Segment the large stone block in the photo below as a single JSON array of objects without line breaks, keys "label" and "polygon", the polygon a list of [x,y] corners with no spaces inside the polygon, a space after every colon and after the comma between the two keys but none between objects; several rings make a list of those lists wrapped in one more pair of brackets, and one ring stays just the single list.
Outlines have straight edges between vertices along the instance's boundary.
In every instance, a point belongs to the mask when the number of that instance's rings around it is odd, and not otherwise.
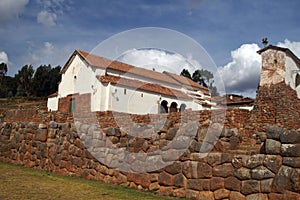
[{"label": "large stone block", "polygon": [[250,169],[243,167],[242,168],[236,169],[234,172],[235,177],[236,177],[240,180],[247,180],[251,178]]},{"label": "large stone block", "polygon": [[261,193],[257,194],[251,194],[246,197],[246,200],[268,200],[268,198],[267,194],[264,194]]},{"label": "large stone block", "polygon": [[284,157],[282,163],[285,165],[296,168],[300,168],[300,157]]},{"label": "large stone block", "polygon": [[193,200],[199,200],[199,192],[197,191],[192,190],[188,189],[186,192],[186,198]]},{"label": "large stone block", "polygon": [[260,184],[261,192],[264,193],[270,193],[271,191],[271,189],[273,180],[272,178],[270,179],[266,179],[261,181],[261,186]]},{"label": "large stone block", "polygon": [[186,177],[182,174],[178,174],[174,176],[174,178],[173,183],[174,181],[174,186],[179,187],[185,187],[187,183],[187,181]]},{"label": "large stone block", "polygon": [[202,191],[200,192],[199,193],[199,199],[197,200],[214,200],[214,193],[210,191]]},{"label": "large stone block", "polygon": [[295,131],[285,131],[280,135],[280,139],[282,143],[286,143],[293,144],[300,143],[300,133]]},{"label": "large stone block", "polygon": [[300,144],[282,144],[281,149],[281,154],[282,156],[293,157],[300,157]]},{"label": "large stone block", "polygon": [[282,164],[282,157],[278,155],[266,155],[264,160],[263,165],[273,172],[274,173],[276,174],[280,168]]},{"label": "large stone block", "polygon": [[151,183],[149,174],[142,174],[132,173],[128,173],[127,178],[127,180],[133,182],[138,185],[142,185],[144,188],[148,188],[149,187]]},{"label": "large stone block", "polygon": [[265,143],[265,150],[267,154],[280,154],[281,147],[281,143],[278,141],[271,139],[267,139]]},{"label": "large stone block", "polygon": [[48,133],[47,129],[37,129],[35,133],[35,138],[33,138],[37,141],[45,142],[47,139]]},{"label": "large stone block", "polygon": [[242,181],[241,188],[241,193],[245,195],[256,193],[259,193],[260,191],[260,182],[255,180],[245,180],[247,181]]},{"label": "large stone block", "polygon": [[199,191],[206,191],[210,190],[210,183],[209,179],[189,179],[187,183],[187,188],[190,189],[196,190]]},{"label": "large stone block", "polygon": [[170,165],[166,167],[165,166],[165,171],[173,175],[180,173],[181,173],[182,169],[182,166],[180,162],[175,162]]},{"label": "large stone block", "polygon": [[224,188],[224,178],[216,177],[212,177],[210,180],[210,188],[213,192],[214,191],[218,189]]},{"label": "large stone block", "polygon": [[219,177],[223,177],[225,178],[231,176],[235,175],[234,174],[234,169],[231,163],[227,163],[213,167],[213,176]]},{"label": "large stone block", "polygon": [[293,170],[294,169],[286,166],[281,166],[280,170],[279,170],[274,179],[272,185],[272,191],[277,192],[282,192],[286,190],[291,190],[292,188],[291,175]]},{"label": "large stone block", "polygon": [[230,194],[230,191],[226,189],[219,189],[215,191],[214,192],[214,197],[216,200],[229,198]]},{"label": "large stone block", "polygon": [[246,200],[246,197],[242,194],[239,192],[231,191],[229,198],[231,200]]},{"label": "large stone block", "polygon": [[225,179],[224,184],[225,188],[232,191],[240,191],[240,182],[237,178],[233,177],[229,177]]},{"label": "large stone block", "polygon": [[164,172],[160,173],[158,177],[158,181],[160,185],[169,186],[175,185],[174,184],[173,180],[174,182],[174,180],[172,175],[167,173],[168,172]]},{"label": "large stone block", "polygon": [[276,177],[275,176],[275,174],[265,167],[264,166],[260,166],[256,168],[251,170],[251,175],[252,179],[259,180],[270,178]]},{"label": "large stone block", "polygon": [[283,133],[283,129],[281,127],[275,126],[267,126],[266,129],[267,138],[270,139],[275,139],[279,140],[280,139],[280,135]]},{"label": "large stone block", "polygon": [[197,174],[195,178],[208,178],[212,177],[212,170],[211,166],[210,166],[207,164],[202,162],[198,162],[197,167]]},{"label": "large stone block", "polygon": [[243,156],[242,159],[243,166],[251,169],[255,168],[259,166],[263,165],[263,162],[265,158],[265,155],[261,154],[254,154],[256,155],[248,156]]}]

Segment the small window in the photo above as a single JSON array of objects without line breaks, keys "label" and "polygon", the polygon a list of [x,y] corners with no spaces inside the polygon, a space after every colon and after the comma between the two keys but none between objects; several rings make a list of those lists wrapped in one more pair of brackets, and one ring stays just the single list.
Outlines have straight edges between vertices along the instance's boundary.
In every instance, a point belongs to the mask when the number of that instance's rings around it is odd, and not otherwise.
[{"label": "small window", "polygon": [[124,95],[126,95],[126,91],[127,92],[125,88],[124,90]]},{"label": "small window", "polygon": [[141,97],[143,97],[143,93],[141,93]]},{"label": "small window", "polygon": [[295,80],[295,86],[296,88],[299,84],[300,86],[300,75],[298,74],[297,73]]},{"label": "small window", "polygon": [[115,94],[117,91],[117,89],[115,89]]}]

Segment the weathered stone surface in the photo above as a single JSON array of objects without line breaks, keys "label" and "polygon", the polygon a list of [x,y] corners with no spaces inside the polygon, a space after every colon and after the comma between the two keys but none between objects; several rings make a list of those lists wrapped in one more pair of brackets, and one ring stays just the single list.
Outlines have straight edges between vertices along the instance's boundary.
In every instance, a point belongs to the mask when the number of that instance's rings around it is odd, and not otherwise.
[{"label": "weathered stone surface", "polygon": [[159,174],[158,178],[158,182],[160,185],[169,186],[170,186],[174,184],[173,180],[173,176],[172,175],[165,172],[163,172]]},{"label": "weathered stone surface", "polygon": [[274,200],[272,199],[277,200],[283,200],[283,194],[275,193],[269,193],[268,196],[269,200]]},{"label": "weathered stone surface", "polygon": [[212,177],[210,180],[210,187],[211,191],[214,191],[218,189],[224,188],[224,178],[216,177]]},{"label": "weathered stone surface", "polygon": [[280,135],[283,133],[283,129],[281,127],[275,126],[267,126],[266,129],[267,138],[272,139],[278,139],[276,140],[280,139]]},{"label": "weathered stone surface", "polygon": [[256,133],[257,138],[262,142],[265,142],[267,138],[267,134],[264,132],[260,132]]},{"label": "weathered stone surface", "polygon": [[234,173],[235,177],[236,177],[240,180],[247,180],[251,178],[250,169],[243,167],[242,168],[235,170]]},{"label": "weathered stone surface", "polygon": [[222,154],[220,153],[209,153],[207,157],[207,163],[212,166],[215,166],[221,164],[221,158]]},{"label": "weathered stone surface", "polygon": [[278,141],[271,139],[267,139],[265,143],[265,150],[267,154],[276,154],[274,155],[280,154],[281,147],[281,143]]},{"label": "weathered stone surface", "polygon": [[273,181],[272,186],[274,192],[282,192],[286,190],[291,190],[292,188],[291,176],[292,172],[292,168],[285,166],[281,166],[280,170],[279,171],[276,175]]},{"label": "weathered stone surface", "polygon": [[219,189],[215,191],[214,192],[214,198],[217,200],[222,199],[229,198],[230,194],[230,191],[226,189]]},{"label": "weathered stone surface", "polygon": [[283,194],[283,199],[286,200],[299,200],[300,196],[300,194],[295,192],[285,191],[284,196]]},{"label": "weathered stone surface", "polygon": [[154,191],[158,190],[160,188],[160,184],[159,186],[158,182],[153,182],[155,183],[151,183],[149,187],[149,190]]},{"label": "weathered stone surface", "polygon": [[197,174],[195,178],[208,178],[212,177],[212,169],[210,165],[209,167],[209,165],[205,163],[199,162],[197,165]]},{"label": "weathered stone surface", "polygon": [[182,169],[182,166],[180,162],[175,162],[170,165],[166,167],[165,166],[165,171],[173,175],[180,173],[181,173]]},{"label": "weathered stone surface", "polygon": [[295,157],[300,157],[300,144],[282,144],[281,149],[281,154],[282,156]]},{"label": "weathered stone surface", "polygon": [[182,174],[178,174],[174,176],[174,178],[173,183],[174,181],[174,186],[179,187],[185,187],[187,183],[187,181],[186,177]]},{"label": "weathered stone surface", "polygon": [[48,132],[47,134],[47,129],[37,129],[35,133],[35,137],[34,139],[38,141],[45,142],[47,140]]},{"label": "weathered stone surface", "polygon": [[278,155],[266,155],[264,160],[263,165],[273,172],[273,173],[277,173],[282,164],[282,157]]},{"label": "weathered stone surface", "polygon": [[270,179],[261,180],[261,186],[260,184],[261,192],[264,193],[269,193],[271,192],[271,188],[273,180],[272,178]]},{"label": "weathered stone surface", "polygon": [[148,188],[149,187],[151,183],[149,174],[142,174],[132,173],[128,173],[127,176],[128,181],[134,182],[134,183],[138,185],[142,185],[144,188]]},{"label": "weathered stone surface", "polygon": [[178,129],[179,128],[172,128],[168,129],[168,130],[166,134],[166,139],[169,140],[174,140],[172,139],[176,136]]},{"label": "weathered stone surface", "polygon": [[242,159],[238,157],[236,157],[232,159],[232,163],[233,167],[238,169],[242,167],[243,166]]},{"label": "weathered stone surface", "polygon": [[199,192],[199,198],[197,199],[202,200],[214,200],[214,193],[210,191],[203,191]]},{"label": "weathered stone surface", "polygon": [[187,188],[189,189],[198,190],[196,191],[201,191],[205,190],[206,191],[210,190],[210,183],[209,179],[189,179],[187,182]]},{"label": "weathered stone surface", "polygon": [[231,191],[229,198],[231,200],[246,200],[246,197],[242,194],[239,192]]},{"label": "weathered stone surface", "polygon": [[243,156],[242,160],[243,164],[243,166],[251,169],[255,168],[263,164],[263,163],[265,156],[266,155],[260,154],[256,154],[249,157],[247,156]]},{"label": "weathered stone surface", "polygon": [[240,182],[237,178],[233,177],[229,177],[225,179],[224,184],[225,188],[232,191],[240,191]]},{"label": "weathered stone surface", "polygon": [[186,198],[193,200],[199,200],[199,192],[198,191],[190,190],[188,189],[186,192]]},{"label": "weathered stone surface", "polygon": [[234,174],[234,169],[231,163],[227,163],[213,167],[213,176],[220,177],[226,177],[233,176]]},{"label": "weathered stone surface", "polygon": [[291,167],[300,168],[300,157],[284,157],[282,162],[283,164]]},{"label": "weathered stone surface", "polygon": [[251,180],[245,180],[247,181],[242,181],[241,188],[241,193],[245,195],[256,193],[259,193],[260,191],[260,183],[259,181]]},{"label": "weathered stone surface", "polygon": [[260,166],[256,168],[251,170],[251,175],[252,179],[259,180],[275,177],[275,174],[265,167],[264,166]]},{"label": "weathered stone surface", "polygon": [[264,194],[260,193],[258,194],[252,194],[247,196],[246,199],[247,200],[268,200],[268,198],[267,194]]},{"label": "weathered stone surface", "polygon": [[280,136],[280,141],[283,143],[293,144],[300,143],[300,133],[295,131],[284,131]]}]

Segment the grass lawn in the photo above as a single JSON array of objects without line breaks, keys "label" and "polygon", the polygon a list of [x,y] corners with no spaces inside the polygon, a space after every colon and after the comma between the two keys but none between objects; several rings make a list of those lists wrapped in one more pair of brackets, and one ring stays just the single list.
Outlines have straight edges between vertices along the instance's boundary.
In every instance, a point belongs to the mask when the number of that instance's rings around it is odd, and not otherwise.
[{"label": "grass lawn", "polygon": [[127,200],[156,200],[171,199],[163,196],[157,196],[150,192],[141,192],[134,189],[118,186],[107,185],[102,182],[98,181],[87,180],[71,177],[66,177],[51,173],[50,174],[44,171],[35,170],[0,162],[0,200],[7,200],[25,199],[40,200],[40,199],[47,200],[53,199],[72,200],[88,199],[89,200],[114,200],[118,199]]}]

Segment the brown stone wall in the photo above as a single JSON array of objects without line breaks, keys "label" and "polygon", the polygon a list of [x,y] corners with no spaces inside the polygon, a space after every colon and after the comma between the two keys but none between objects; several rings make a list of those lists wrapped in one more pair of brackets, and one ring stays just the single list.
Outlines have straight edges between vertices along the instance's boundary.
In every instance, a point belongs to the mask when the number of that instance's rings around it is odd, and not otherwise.
[{"label": "brown stone wall", "polygon": [[[85,147],[87,140],[81,140],[73,123],[57,123],[53,121],[48,123],[18,122],[0,124],[0,160],[33,168],[51,171],[69,176],[75,176],[104,181],[108,183],[119,184],[136,188],[156,191],[162,194],[179,196],[191,199],[270,199],[299,199],[300,185],[300,132],[290,131],[274,126],[268,127],[262,138],[264,143],[261,153],[253,154],[249,152],[242,152],[229,151],[224,153],[212,152],[202,159],[196,147],[201,144],[201,133],[201,127],[190,148],[174,162],[162,169],[145,173],[128,173],[119,171],[96,160]],[[81,124],[79,130],[81,134],[85,133],[87,138],[92,137],[87,141],[97,145],[103,146],[101,134],[105,134],[112,142],[120,148],[124,145],[132,152],[148,151],[156,145],[156,142],[146,148],[146,140],[134,140],[127,137],[122,131],[112,127],[105,128],[103,133],[99,132],[98,135],[90,131],[91,125]],[[157,135],[160,149],[166,145],[165,141],[172,140],[177,125],[168,123],[165,130],[160,130],[160,135]],[[143,130],[140,126],[136,126],[134,130],[141,134]],[[110,159],[114,157],[109,153],[102,159]],[[189,123],[187,123],[184,132],[188,131]],[[130,163],[134,170],[136,163]],[[161,158],[168,159],[168,155]]]},{"label": "brown stone wall", "polygon": [[91,110],[91,94],[89,93],[85,94],[80,94],[82,95],[77,94],[69,95],[66,97],[59,98],[58,109],[58,111],[66,113],[70,112],[70,109],[71,99],[75,99],[75,111],[78,112],[90,112]]},{"label": "brown stone wall", "polygon": [[281,82],[274,85],[268,86],[260,86],[256,99],[254,108],[251,114],[251,118],[250,120],[254,127],[259,131],[264,131],[267,124],[272,124],[288,128],[292,128],[296,129],[300,128],[300,101],[297,97],[296,92],[283,82]]}]

